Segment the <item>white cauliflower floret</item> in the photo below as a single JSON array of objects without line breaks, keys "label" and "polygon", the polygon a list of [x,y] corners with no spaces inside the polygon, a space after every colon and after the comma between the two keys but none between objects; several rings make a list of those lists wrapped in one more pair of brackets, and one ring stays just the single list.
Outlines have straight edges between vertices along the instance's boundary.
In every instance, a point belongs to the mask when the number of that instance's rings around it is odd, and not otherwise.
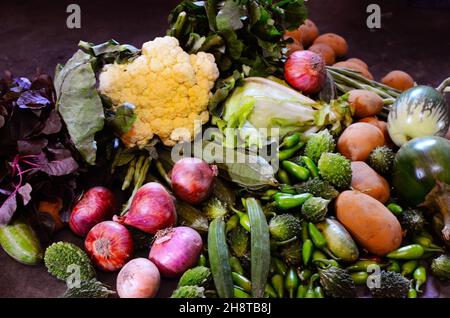
[{"label": "white cauliflower floret", "polygon": [[194,124],[196,120],[204,124],[209,120],[209,114],[207,108],[212,89],[219,75],[218,69],[213,55],[202,52],[191,56],[181,48],[176,38],[166,36],[157,38],[152,41],[144,43],[142,49],[142,54],[133,61],[127,64],[114,64],[106,65],[100,75],[99,91],[111,99],[115,108],[126,102],[134,104],[137,118],[129,132],[122,136],[122,140],[129,147],[138,146],[143,148],[156,134],[165,145],[172,146],[181,141],[191,141],[194,135]]}]

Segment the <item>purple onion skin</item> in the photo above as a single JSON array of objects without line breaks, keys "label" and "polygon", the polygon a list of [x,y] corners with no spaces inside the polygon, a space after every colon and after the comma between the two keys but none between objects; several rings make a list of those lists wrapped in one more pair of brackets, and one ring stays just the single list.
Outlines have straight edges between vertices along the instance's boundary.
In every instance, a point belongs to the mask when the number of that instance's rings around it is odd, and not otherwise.
[{"label": "purple onion skin", "polygon": [[194,205],[199,204],[206,200],[210,195],[212,193],[215,179],[218,173],[216,166],[211,166],[202,160],[197,158],[183,158],[175,164],[171,172],[171,181],[173,190],[176,196],[183,201]]},{"label": "purple onion skin", "polygon": [[202,249],[203,244],[202,239],[198,232],[188,227],[181,226],[162,231],[157,234],[157,237],[152,246],[150,251],[149,258],[158,268],[162,276],[170,278],[178,277],[197,263]]}]

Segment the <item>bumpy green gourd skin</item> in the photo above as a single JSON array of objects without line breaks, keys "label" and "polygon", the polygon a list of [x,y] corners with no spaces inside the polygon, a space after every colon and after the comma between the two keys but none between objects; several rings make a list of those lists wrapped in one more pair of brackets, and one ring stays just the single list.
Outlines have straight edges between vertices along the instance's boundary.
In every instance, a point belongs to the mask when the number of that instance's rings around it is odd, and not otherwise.
[{"label": "bumpy green gourd skin", "polygon": [[339,194],[339,193],[328,181],[322,180],[318,178],[314,178],[307,181],[303,183],[295,185],[295,188],[298,193],[309,193],[316,197],[320,197],[328,200],[332,200],[336,198]]},{"label": "bumpy green gourd skin", "polygon": [[370,155],[368,160],[371,167],[376,171],[381,174],[386,175],[391,171],[395,157],[395,154],[391,148],[384,146],[378,147],[374,149]]},{"label": "bumpy green gourd skin", "polygon": [[309,139],[305,148],[305,155],[311,159],[316,163],[318,162],[320,158],[323,153],[332,152],[334,151],[336,145],[335,141],[333,137],[328,130],[324,130],[314,135]]},{"label": "bumpy green gourd skin", "polygon": [[105,285],[95,279],[90,279],[92,280],[81,282],[81,283],[79,288],[75,287],[68,289],[60,298],[107,298],[111,295],[115,295],[115,292],[111,290]]},{"label": "bumpy green gourd skin", "polygon": [[177,288],[173,293],[171,297],[172,298],[205,298],[204,292],[204,288],[203,287],[193,286],[184,286]]},{"label": "bumpy green gourd skin", "polygon": [[201,286],[199,287],[205,286],[210,282],[211,278],[211,272],[209,268],[202,266],[197,266],[197,267],[187,270],[181,277],[178,284],[178,287],[187,286]]},{"label": "bumpy green gourd skin", "polygon": [[284,246],[280,249],[280,254],[283,259],[287,264],[295,266],[299,266],[301,264],[302,260],[302,255],[301,246],[300,242],[296,240],[297,241],[295,241]]},{"label": "bumpy green gourd skin", "polygon": [[410,281],[400,274],[395,272],[386,271],[382,270],[380,274],[381,275],[380,280],[380,288],[373,287],[371,290],[373,297],[378,298],[403,298],[407,297],[410,285]]},{"label": "bumpy green gourd skin", "polygon": [[328,210],[328,205],[330,202],[330,200],[327,200],[320,197],[312,197],[303,204],[301,214],[305,220],[309,222],[316,223],[320,222],[324,220],[327,214]]},{"label": "bumpy green gourd skin", "polygon": [[225,217],[228,213],[228,211],[227,204],[222,202],[216,197],[212,197],[204,204],[203,209],[204,214],[206,215],[209,220],[213,220],[217,218]]},{"label": "bumpy green gourd skin", "polygon": [[66,280],[69,276],[73,275],[73,271],[68,271],[68,267],[71,265],[79,265],[80,277],[81,281],[87,281],[96,276],[95,271],[87,254],[82,249],[71,243],[65,242],[58,242],[51,245],[46,249],[44,259],[45,264],[49,273],[57,278],[61,280]]},{"label": "bumpy green gourd skin", "polygon": [[432,275],[442,280],[450,280],[450,256],[446,255],[442,255],[432,261],[431,266]]},{"label": "bumpy green gourd skin", "polygon": [[409,210],[403,211],[399,219],[401,225],[404,230],[408,230],[408,233],[416,233],[420,231],[424,228],[426,221],[423,214],[420,210],[414,209]]},{"label": "bumpy green gourd skin", "polygon": [[354,281],[351,275],[347,270],[339,268],[335,266],[330,267],[319,271],[320,278],[320,282],[326,293],[328,295],[334,298],[352,298],[356,296],[356,289]]},{"label": "bumpy green gourd skin", "polygon": [[323,179],[327,181],[334,186],[340,189],[346,189],[350,187],[352,176],[351,162],[343,156],[339,154],[333,153],[324,153],[320,158],[318,164],[319,173]]},{"label": "bumpy green gourd skin", "polygon": [[269,224],[269,230],[272,238],[279,241],[283,241],[288,240],[299,234],[301,230],[301,223],[299,219],[294,216],[290,214],[282,214],[276,216],[272,218]]},{"label": "bumpy green gourd skin", "polygon": [[35,265],[42,261],[43,255],[43,250],[39,241],[35,233],[29,224],[19,219],[13,222],[12,224],[0,226],[0,244],[6,253],[19,262],[28,265]]}]

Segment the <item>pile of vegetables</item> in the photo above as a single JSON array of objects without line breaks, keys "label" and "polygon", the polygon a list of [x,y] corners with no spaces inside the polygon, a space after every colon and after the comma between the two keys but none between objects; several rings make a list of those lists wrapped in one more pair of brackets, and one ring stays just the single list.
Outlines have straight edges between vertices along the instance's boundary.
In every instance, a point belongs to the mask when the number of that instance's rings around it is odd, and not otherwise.
[{"label": "pile of vegetables", "polygon": [[[450,140],[444,138],[450,127],[449,109],[444,95],[450,80],[444,81],[438,88],[416,85],[410,75],[396,69],[377,83],[363,60],[348,57],[349,48],[345,38],[333,33],[321,34],[313,21],[306,19],[306,8],[302,0],[266,1],[183,1],[170,13],[168,34],[143,44],[141,49],[112,40],[98,45],[81,41],[77,52],[63,65],[57,65],[54,83],[48,75],[38,74],[32,81],[7,74],[0,82],[0,172],[0,245],[15,260],[31,266],[43,262],[51,276],[67,283],[75,266],[80,277],[77,285],[70,284],[62,297],[96,297],[149,298],[157,296],[165,277],[179,280],[172,298],[324,298],[351,298],[366,293],[373,297],[414,298],[426,294],[429,277],[450,281],[450,257],[446,250],[450,245]],[[83,248],[67,242],[52,242],[52,234],[66,226],[85,241]],[[118,273],[115,291],[97,279],[97,271]],[[214,128],[199,144],[197,137],[208,128]],[[275,153],[262,155],[270,147]]]}]

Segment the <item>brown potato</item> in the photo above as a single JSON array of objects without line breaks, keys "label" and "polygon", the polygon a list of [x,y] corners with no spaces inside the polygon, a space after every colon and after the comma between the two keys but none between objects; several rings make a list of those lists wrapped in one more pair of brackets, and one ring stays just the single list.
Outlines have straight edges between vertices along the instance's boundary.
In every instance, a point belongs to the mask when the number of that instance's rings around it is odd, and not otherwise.
[{"label": "brown potato", "polygon": [[351,184],[353,190],[356,190],[366,194],[374,198],[382,203],[386,203],[390,197],[390,187],[387,181],[368,165],[364,162],[360,161],[356,161],[351,163],[352,171],[352,180]]},{"label": "brown potato", "polygon": [[386,85],[399,90],[404,91],[414,86],[414,81],[412,77],[407,73],[399,70],[395,70],[390,72],[382,78],[381,82]]},{"label": "brown potato", "polygon": [[368,63],[366,63],[360,59],[356,58],[351,58],[346,61],[352,63],[357,64],[363,67],[367,70],[369,70],[369,68],[367,64]]},{"label": "brown potato", "polygon": [[395,250],[400,246],[402,239],[402,231],[400,223],[394,215],[380,202],[370,196],[358,191],[343,191],[336,200],[336,215],[338,219],[350,233],[357,242],[371,253],[379,256],[383,256]]},{"label": "brown potato", "polygon": [[292,39],[292,43],[288,43],[287,46],[288,49],[287,56],[290,56],[293,52],[297,51],[302,50],[304,49],[302,44],[301,41],[301,33],[298,29],[296,30],[290,31],[286,31],[284,34],[284,38],[285,40],[290,39]]},{"label": "brown potato", "polygon": [[324,43],[319,43],[311,46],[308,50],[318,54],[321,55],[327,65],[333,65],[335,62],[335,54],[332,48],[328,45]]},{"label": "brown potato", "polygon": [[337,147],[340,153],[352,161],[366,161],[372,151],[377,147],[385,144],[384,136],[380,129],[368,123],[354,123],[345,129],[338,140]]},{"label": "brown potato", "polygon": [[349,92],[348,100],[355,110],[354,116],[359,118],[371,116],[376,115],[383,109],[384,103],[383,99],[375,93],[367,90],[357,89],[358,90],[353,90]]},{"label": "brown potato", "polygon": [[384,136],[385,140],[385,144],[388,146],[393,146],[394,144],[390,137],[388,130],[388,126],[386,122],[378,119],[375,115],[370,117],[366,117],[359,120],[358,122],[364,122],[373,125],[381,130]]},{"label": "brown potato", "polygon": [[336,55],[336,57],[340,57],[345,56],[348,52],[348,45],[345,39],[342,37],[336,34],[332,33],[328,33],[318,36],[314,42],[314,44],[320,43],[324,43],[329,45],[334,51]]},{"label": "brown potato", "polygon": [[371,73],[366,69],[360,65],[352,62],[344,61],[346,62],[339,62],[333,65],[334,67],[339,68],[346,68],[360,73],[360,74],[368,79],[372,80],[374,79]]},{"label": "brown potato", "polygon": [[310,46],[319,35],[319,31],[317,27],[314,22],[309,19],[306,19],[304,23],[299,28],[300,33],[301,31],[302,37],[302,43],[304,47],[306,47]]}]

